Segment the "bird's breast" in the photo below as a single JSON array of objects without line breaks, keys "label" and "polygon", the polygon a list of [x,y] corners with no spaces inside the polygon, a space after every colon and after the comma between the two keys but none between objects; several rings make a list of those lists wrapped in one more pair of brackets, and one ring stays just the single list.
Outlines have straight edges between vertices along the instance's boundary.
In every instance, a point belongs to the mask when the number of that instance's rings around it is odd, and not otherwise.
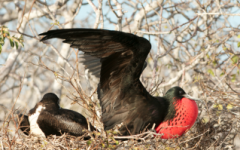
[{"label": "bird's breast", "polygon": [[176,114],[174,118],[170,120],[163,122],[157,127],[155,129],[157,133],[163,134],[164,135],[160,138],[166,139],[170,139],[178,137],[182,135],[192,127],[196,120],[198,115],[198,107],[195,101],[186,98],[182,98],[182,99],[178,101],[175,108],[176,108]]},{"label": "bird's breast", "polygon": [[37,122],[39,116],[42,110],[46,108],[41,105],[40,104],[33,114],[29,115],[30,131],[32,134],[39,136],[45,137],[45,135],[41,129],[40,128]]}]

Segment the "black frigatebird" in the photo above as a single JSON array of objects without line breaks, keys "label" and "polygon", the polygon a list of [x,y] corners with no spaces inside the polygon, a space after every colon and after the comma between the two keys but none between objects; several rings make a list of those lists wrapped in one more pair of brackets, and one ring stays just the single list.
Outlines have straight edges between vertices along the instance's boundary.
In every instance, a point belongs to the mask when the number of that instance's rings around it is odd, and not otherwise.
[{"label": "black frigatebird", "polygon": [[[71,47],[84,52],[84,55],[89,55],[100,59],[101,64],[100,77],[100,81],[98,87],[98,96],[102,110],[102,120],[104,125],[104,129],[108,130],[113,128],[117,125],[121,124],[119,130],[122,135],[138,134],[146,128],[151,128],[153,124],[157,124],[155,130],[159,133],[163,133],[162,138],[173,138],[180,136],[194,124],[198,114],[198,108],[194,99],[187,95],[183,89],[179,87],[173,87],[167,91],[164,97],[154,97],[150,95],[140,81],[139,78],[142,73],[147,55],[150,52],[151,46],[150,42],[146,39],[130,33],[100,29],[62,29],[60,30],[51,30],[41,34],[39,34],[44,36],[41,41],[47,40],[53,38],[57,38],[64,39],[63,43],[69,43]],[[95,69],[88,69],[91,71]],[[94,66],[89,65],[94,68]]]},{"label": "black frigatebird", "polygon": [[[34,108],[29,111],[28,116],[20,114],[19,116],[19,120],[21,121],[20,125],[20,129],[22,130],[24,134],[29,135],[30,133],[37,136],[46,137],[50,135],[56,135],[58,136],[63,134],[66,133],[70,135],[76,136],[80,136],[84,134],[84,130],[88,130],[88,125],[87,121],[85,117],[79,113],[68,109],[64,109],[59,106],[60,100],[54,93],[48,93],[43,96],[43,97],[41,101],[36,104]],[[89,122],[90,129],[91,131],[96,130]]]}]

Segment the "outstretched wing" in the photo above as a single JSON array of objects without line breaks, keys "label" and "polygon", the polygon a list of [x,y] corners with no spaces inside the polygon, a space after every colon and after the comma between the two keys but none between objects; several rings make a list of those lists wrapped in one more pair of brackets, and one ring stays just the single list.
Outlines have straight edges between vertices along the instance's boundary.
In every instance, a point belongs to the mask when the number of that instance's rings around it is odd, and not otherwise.
[{"label": "outstretched wing", "polygon": [[80,54],[79,57],[80,57],[80,61],[85,67],[85,68],[89,70],[89,73],[94,76],[98,79],[100,78],[101,64],[100,60],[102,59],[89,55],[85,54]]},{"label": "outstretched wing", "polygon": [[151,97],[139,80],[139,78],[143,70],[146,58],[151,48],[149,41],[144,38],[128,33],[98,29],[65,29],[61,30],[52,30],[39,35],[46,35],[42,39],[42,41],[52,38],[59,38],[64,39],[63,43],[70,43],[72,48],[76,48],[88,55],[100,58],[101,64],[100,81],[98,89],[98,94],[103,113],[102,116],[105,130],[111,129],[116,125],[123,122],[124,126],[131,129],[131,134],[137,133],[144,128],[147,124],[152,123],[152,118],[147,114],[151,114],[153,109],[151,105],[154,105],[151,100],[156,98]]}]

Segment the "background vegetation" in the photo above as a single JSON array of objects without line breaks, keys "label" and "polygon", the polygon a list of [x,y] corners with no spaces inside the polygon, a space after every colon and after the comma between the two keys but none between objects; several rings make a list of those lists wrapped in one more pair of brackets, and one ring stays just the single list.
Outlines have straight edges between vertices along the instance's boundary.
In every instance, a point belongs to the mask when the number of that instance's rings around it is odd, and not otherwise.
[{"label": "background vegetation", "polygon": [[[83,0],[51,0],[47,1],[41,0],[20,0],[16,1],[8,0],[0,0],[0,147],[5,148],[41,148],[66,149],[75,148],[98,149],[102,148],[117,149],[147,149],[236,149],[240,148],[240,115],[240,93],[239,73],[240,39],[240,0],[190,0],[186,1],[168,0]],[[62,44],[61,40],[50,40],[46,43],[42,43],[38,34],[53,29],[62,29],[65,28],[101,28],[129,32],[149,39],[152,45],[152,49],[147,59],[148,65],[141,77],[142,82],[150,93],[156,96],[161,96],[171,87],[178,85],[191,95],[202,99],[205,103],[199,103],[199,117],[191,130],[182,137],[174,140],[162,140],[158,138],[153,138],[153,132],[148,132],[138,141],[134,140],[120,141],[114,138],[110,131],[107,137],[98,133],[96,137],[88,141],[84,141],[79,137],[71,137],[64,135],[60,137],[51,137],[47,139],[37,139],[33,137],[27,137],[18,132],[18,127],[14,114],[21,112],[26,114],[42,97],[46,92],[55,92],[61,99],[61,106],[80,112],[99,129],[102,130],[101,117],[101,109],[96,94],[98,79],[89,74],[82,64],[77,50],[69,48],[68,44]]]}]

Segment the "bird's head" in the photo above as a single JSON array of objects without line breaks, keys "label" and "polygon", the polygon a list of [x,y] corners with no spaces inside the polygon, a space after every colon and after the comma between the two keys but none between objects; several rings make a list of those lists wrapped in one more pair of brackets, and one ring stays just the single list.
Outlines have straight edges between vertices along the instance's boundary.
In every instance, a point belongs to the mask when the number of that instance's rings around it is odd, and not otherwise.
[{"label": "bird's head", "polygon": [[42,102],[45,106],[49,106],[54,105],[59,107],[60,109],[60,104],[59,106],[60,102],[60,99],[57,97],[58,96],[53,93],[48,93],[44,95],[41,101],[41,104]]}]

